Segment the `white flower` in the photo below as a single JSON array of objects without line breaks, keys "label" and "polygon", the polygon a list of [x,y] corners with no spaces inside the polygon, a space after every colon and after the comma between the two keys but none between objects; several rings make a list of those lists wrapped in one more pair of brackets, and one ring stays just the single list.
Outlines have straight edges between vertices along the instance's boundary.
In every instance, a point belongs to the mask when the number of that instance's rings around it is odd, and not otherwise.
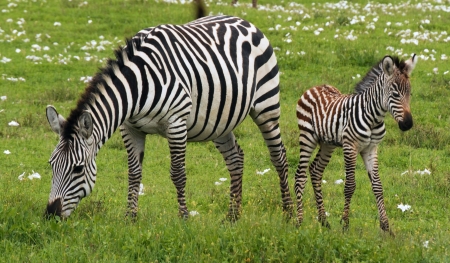
[{"label": "white flower", "polygon": [[334,182],[334,183],[338,185],[344,183],[344,180],[343,179],[339,179]]},{"label": "white flower", "polygon": [[1,58],[0,62],[5,64],[6,63],[11,62],[11,59],[6,57],[2,57],[2,60]]},{"label": "white flower", "polygon": [[429,244],[429,241],[427,240],[423,242],[423,247],[428,248]]},{"label": "white flower", "polygon": [[41,179],[41,175],[39,173],[32,171],[33,172],[32,174],[28,176],[28,180],[29,179],[31,180],[35,178],[37,179]]},{"label": "white flower", "polygon": [[431,171],[425,168],[425,169],[421,171],[421,170],[416,171],[415,174],[421,174],[419,175],[429,174],[427,175],[431,174]]},{"label": "white flower", "polygon": [[1,96],[0,98],[3,102],[4,101],[7,99],[7,96]]},{"label": "white flower", "polygon": [[324,184],[328,182],[326,180],[322,180],[322,184],[323,182]]},{"label": "white flower", "polygon": [[88,20],[88,24],[91,24],[92,22],[92,20]]},{"label": "white flower", "polygon": [[141,182],[139,188],[139,193],[137,194],[141,195],[144,195],[144,186]]},{"label": "white flower", "polygon": [[19,126],[19,122],[18,124],[16,121],[12,121],[7,124],[10,126]]},{"label": "white flower", "polygon": [[404,212],[411,209],[411,206],[407,204],[405,204],[405,205],[401,203],[402,204],[400,204],[396,207],[402,210],[402,212]]},{"label": "white flower", "polygon": [[20,53],[21,51],[18,47],[15,51],[16,53]]},{"label": "white flower", "polygon": [[261,175],[262,175],[270,171],[270,168],[268,168],[262,171],[257,171],[256,174]]},{"label": "white flower", "polygon": [[222,182],[215,182],[216,187],[217,186],[222,184]]},{"label": "white flower", "polygon": [[438,74],[438,68],[433,68],[433,70],[434,74]]},{"label": "white flower", "polygon": [[18,176],[19,181],[20,180],[23,180],[24,178],[25,172],[22,173],[22,174]]},{"label": "white flower", "polygon": [[199,212],[192,210],[194,211],[190,211],[189,213],[192,217],[193,216],[199,215]]},{"label": "white flower", "polygon": [[61,26],[61,23],[59,22],[54,22],[54,26]]},{"label": "white flower", "polygon": [[219,180],[223,182],[228,180],[226,179],[228,178],[220,178]]},{"label": "white flower", "polygon": [[6,150],[5,149],[4,154],[7,154],[8,155],[12,153],[8,150]]}]

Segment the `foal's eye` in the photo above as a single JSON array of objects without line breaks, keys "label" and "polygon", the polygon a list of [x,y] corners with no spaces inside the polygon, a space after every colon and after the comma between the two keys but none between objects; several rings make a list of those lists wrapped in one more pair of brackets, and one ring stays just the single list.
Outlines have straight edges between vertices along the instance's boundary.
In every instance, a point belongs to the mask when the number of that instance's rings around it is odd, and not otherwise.
[{"label": "foal's eye", "polygon": [[393,93],[392,91],[392,96],[398,98],[400,97],[400,93],[399,93],[395,91]]},{"label": "foal's eye", "polygon": [[84,167],[84,165],[78,165],[74,167],[73,172],[74,173],[81,173],[83,171]]}]

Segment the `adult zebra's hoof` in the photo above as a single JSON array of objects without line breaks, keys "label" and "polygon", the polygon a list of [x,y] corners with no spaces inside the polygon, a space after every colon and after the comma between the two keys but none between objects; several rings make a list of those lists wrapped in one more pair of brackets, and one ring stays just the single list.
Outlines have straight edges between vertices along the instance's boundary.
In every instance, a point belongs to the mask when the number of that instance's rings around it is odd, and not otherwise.
[{"label": "adult zebra's hoof", "polygon": [[294,216],[294,212],[293,205],[285,205],[287,206],[283,206],[283,213],[286,220],[286,221],[290,221]]},{"label": "adult zebra's hoof", "polygon": [[234,223],[238,221],[240,217],[241,216],[237,213],[232,213],[230,214],[231,213],[227,214],[226,219],[228,221],[232,223]]},{"label": "adult zebra's hoof", "polygon": [[179,211],[179,214],[178,214],[180,218],[184,220],[188,220],[189,218],[189,213],[186,209],[186,211]]},{"label": "adult zebra's hoof", "polygon": [[137,212],[133,211],[127,211],[125,215],[126,220],[127,219],[130,219],[132,223],[135,223],[137,220]]},{"label": "adult zebra's hoof", "polygon": [[390,228],[388,223],[380,223],[380,227],[383,231],[385,233],[390,233],[388,234],[392,237],[395,237],[395,234],[394,233]]},{"label": "adult zebra's hoof", "polygon": [[342,229],[344,233],[348,231],[349,227],[349,221],[348,217],[347,219],[342,218],[340,222],[343,226],[342,225]]}]

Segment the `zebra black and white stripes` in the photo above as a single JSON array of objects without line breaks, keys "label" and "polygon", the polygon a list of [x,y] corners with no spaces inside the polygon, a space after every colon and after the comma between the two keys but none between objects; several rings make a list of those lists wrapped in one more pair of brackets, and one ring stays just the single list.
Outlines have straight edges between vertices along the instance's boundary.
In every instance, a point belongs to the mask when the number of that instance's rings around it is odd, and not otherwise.
[{"label": "zebra black and white stripes", "polygon": [[162,25],[142,30],[122,48],[116,51],[116,60],[112,60],[94,77],[66,121],[52,106],[47,107],[47,117],[52,129],[60,135],[60,140],[50,160],[53,171],[52,188],[47,209],[47,214],[55,214],[65,217],[69,216],[81,199],[89,194],[94,186],[96,175],[95,156],[100,148],[119,126],[127,150],[129,171],[128,212],[135,216],[137,212],[138,193],[141,180],[146,134],[158,134],[168,139],[171,159],[170,175],[176,188],[180,214],[186,217],[188,213],[184,190],[186,182],[185,165],[185,150],[187,141],[213,141],[224,158],[231,177],[229,218],[236,219],[239,214],[242,190],[243,152],[237,143],[232,131],[249,115],[258,126],[269,150],[271,160],[279,175],[283,207],[288,212],[293,208],[287,181],[288,169],[284,147],[280,136],[279,123],[280,108],[279,101],[279,75],[276,57],[268,40],[255,26],[239,18],[227,16],[212,16],[198,19],[185,25]]},{"label": "zebra black and white stripes", "polygon": [[316,147],[320,147],[313,162],[308,166],[315,195],[319,221],[325,226],[330,226],[326,219],[321,187],[323,173],[336,147],[343,147],[346,177],[344,191],[345,201],[342,219],[344,230],[348,228],[350,202],[356,186],[355,181],[355,170],[357,154],[361,154],[372,185],[372,189],[375,196],[379,214],[381,229],[392,234],[388,221],[384,204],[382,187],[378,172],[377,146],[382,140],[385,134],[384,117],[389,111],[398,124],[400,129],[404,131],[409,130],[413,124],[409,105],[411,88],[409,76],[414,68],[418,58],[414,55],[406,62],[394,57],[386,56],[368,72],[361,82],[357,84],[354,95],[343,95],[334,87],[327,85],[317,86],[308,90],[303,94],[298,102],[297,109],[298,126],[300,130],[299,142],[300,146],[300,157],[295,176],[295,191],[297,199],[297,211],[298,223],[301,224],[303,217],[303,192],[307,178],[306,172],[310,158]]}]

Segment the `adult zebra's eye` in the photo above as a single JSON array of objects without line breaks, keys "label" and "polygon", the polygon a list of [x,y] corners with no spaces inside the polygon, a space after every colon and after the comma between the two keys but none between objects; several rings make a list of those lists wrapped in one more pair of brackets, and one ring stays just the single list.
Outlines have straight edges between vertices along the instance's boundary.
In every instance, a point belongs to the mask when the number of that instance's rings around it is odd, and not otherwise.
[{"label": "adult zebra's eye", "polygon": [[84,167],[84,165],[78,165],[74,167],[73,172],[74,173],[81,173],[83,171]]}]

